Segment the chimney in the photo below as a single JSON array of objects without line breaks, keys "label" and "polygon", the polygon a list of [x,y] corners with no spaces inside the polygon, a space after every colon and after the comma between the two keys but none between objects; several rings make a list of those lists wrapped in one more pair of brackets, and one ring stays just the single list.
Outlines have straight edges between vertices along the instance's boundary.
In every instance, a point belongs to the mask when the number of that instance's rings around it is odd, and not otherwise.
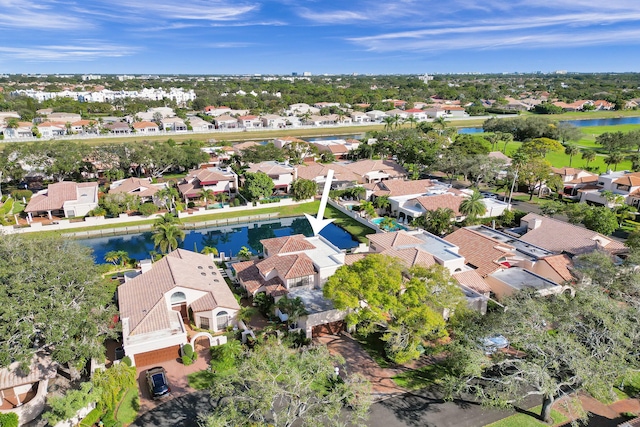
[{"label": "chimney", "polygon": [[140,261],[141,273],[143,274],[146,272],[150,271],[152,267],[152,260],[150,259],[145,259]]},{"label": "chimney", "polygon": [[542,225],[542,219],[540,218],[535,218],[528,222],[528,229],[530,230],[534,230],[538,228]]}]

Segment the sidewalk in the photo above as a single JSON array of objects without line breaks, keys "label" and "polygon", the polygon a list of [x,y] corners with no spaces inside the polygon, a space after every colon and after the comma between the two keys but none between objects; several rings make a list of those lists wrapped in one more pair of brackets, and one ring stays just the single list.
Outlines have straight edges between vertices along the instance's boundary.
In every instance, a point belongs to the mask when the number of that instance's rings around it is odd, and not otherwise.
[{"label": "sidewalk", "polygon": [[[622,414],[629,413],[640,414],[640,400],[636,399],[630,399],[620,400],[607,405],[584,393],[579,393],[578,396],[583,409],[589,413],[589,421],[587,426],[608,427],[617,427],[622,421]],[[576,414],[571,414],[563,404],[570,398],[560,398],[554,405],[554,409],[560,412],[571,420],[576,418]],[[565,426],[569,426],[571,422],[566,422],[556,427]]]}]

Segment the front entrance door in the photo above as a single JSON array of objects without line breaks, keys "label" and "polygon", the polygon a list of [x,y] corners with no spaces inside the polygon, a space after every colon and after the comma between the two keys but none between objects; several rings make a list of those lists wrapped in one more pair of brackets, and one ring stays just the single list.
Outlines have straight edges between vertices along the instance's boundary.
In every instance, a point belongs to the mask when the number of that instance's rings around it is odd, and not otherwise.
[{"label": "front entrance door", "polygon": [[184,322],[188,323],[187,305],[185,301],[184,303],[173,305],[172,308],[175,311],[179,311]]}]

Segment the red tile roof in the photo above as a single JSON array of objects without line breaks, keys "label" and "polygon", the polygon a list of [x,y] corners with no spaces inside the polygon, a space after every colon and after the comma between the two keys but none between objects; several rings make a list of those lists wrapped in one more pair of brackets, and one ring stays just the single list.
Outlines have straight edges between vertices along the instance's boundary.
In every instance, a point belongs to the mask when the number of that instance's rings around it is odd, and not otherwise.
[{"label": "red tile roof", "polygon": [[550,266],[564,281],[573,281],[575,280],[568,267],[572,266],[573,264],[570,258],[565,254],[560,254],[556,255],[552,255],[543,258],[537,261],[539,262],[544,262]]},{"label": "red tile roof", "polygon": [[296,252],[301,252],[307,250],[311,250],[316,248],[313,244],[306,240],[305,236],[301,234],[294,235],[274,238],[261,240],[261,244],[262,244],[266,253],[271,256]]},{"label": "red tile roof", "polygon": [[306,276],[311,276],[315,274],[315,270],[312,260],[304,253],[298,254],[271,256],[257,263],[256,266],[263,277],[267,277],[271,272],[275,270],[277,275],[282,279],[291,279]]},{"label": "red tile roof", "polygon": [[464,256],[467,262],[477,268],[477,273],[484,277],[502,268],[498,261],[502,258],[512,253],[515,249],[513,246],[503,243],[477,232],[467,228],[460,228],[444,238],[448,242],[458,246],[460,255]]},{"label": "red tile roof", "polygon": [[68,201],[74,201],[78,199],[83,191],[94,192],[96,196],[95,202],[97,203],[97,192],[98,182],[77,183],[67,181],[50,184],[47,189],[46,193],[33,196],[25,209],[25,212],[39,212],[53,210],[59,210],[63,209],[64,203]]},{"label": "red tile roof", "polygon": [[469,270],[453,274],[453,278],[457,280],[459,284],[469,288],[481,294],[489,293],[491,292],[491,288],[487,282],[483,278],[476,270]]},{"label": "red tile roof", "polygon": [[456,216],[461,215],[459,208],[461,203],[465,198],[457,195],[447,193],[444,194],[428,196],[424,196],[413,199],[423,207],[426,211],[434,211],[440,208],[447,208],[452,210]]},{"label": "red tile roof", "polygon": [[376,247],[377,251],[383,251],[395,247],[423,245],[424,241],[407,233],[405,230],[400,230],[395,232],[372,234],[366,236]]},{"label": "red tile roof", "polygon": [[268,281],[265,281],[256,265],[258,261],[246,261],[244,262],[234,263],[232,266],[240,282],[250,295],[253,295],[263,287],[267,287],[271,290],[278,289],[278,285],[282,287],[283,283],[279,277],[274,277]]}]

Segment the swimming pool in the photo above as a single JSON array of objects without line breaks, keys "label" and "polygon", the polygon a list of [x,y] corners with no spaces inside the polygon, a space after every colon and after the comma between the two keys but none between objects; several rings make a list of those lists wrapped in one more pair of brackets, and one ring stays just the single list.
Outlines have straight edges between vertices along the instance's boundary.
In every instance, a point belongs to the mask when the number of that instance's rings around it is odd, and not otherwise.
[{"label": "swimming pool", "polygon": [[385,218],[381,217],[377,218],[375,218],[370,221],[379,228],[388,231],[408,230],[408,228],[398,223],[395,219],[391,218],[390,218],[392,221],[392,225],[384,226],[381,225],[382,222],[385,221]]}]

